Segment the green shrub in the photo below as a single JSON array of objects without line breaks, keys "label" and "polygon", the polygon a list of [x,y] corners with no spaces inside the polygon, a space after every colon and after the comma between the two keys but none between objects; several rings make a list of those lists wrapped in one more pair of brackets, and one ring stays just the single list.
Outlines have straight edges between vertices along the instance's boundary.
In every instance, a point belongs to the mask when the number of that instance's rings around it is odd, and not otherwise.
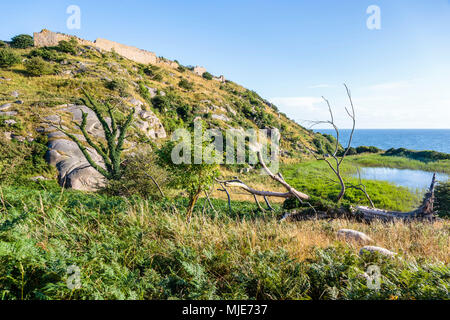
[{"label": "green shrub", "polygon": [[63,61],[64,57],[56,52],[53,48],[45,47],[41,47],[43,48],[38,48],[31,51],[29,55],[30,58],[35,57],[40,57],[47,61],[53,61],[58,62]]},{"label": "green shrub", "polygon": [[18,183],[29,176],[34,174],[36,175],[40,174],[40,175],[52,172],[52,169],[45,160],[45,154],[47,150],[45,139],[38,139],[30,143],[28,142],[7,141],[3,134],[0,134],[0,184],[7,184]]},{"label": "green shrub", "polygon": [[13,50],[6,48],[4,49],[0,49],[0,67],[3,68],[8,68],[13,66],[19,63],[20,61],[20,56],[16,54]]},{"label": "green shrub", "polygon": [[113,79],[115,80],[108,81],[106,82],[105,87],[110,90],[118,92],[121,97],[126,97],[129,95],[128,92],[128,87],[129,89],[128,83],[124,80],[119,79],[121,80]]},{"label": "green shrub", "polygon": [[3,41],[0,40],[0,48],[8,47],[7,46],[7,44]]},{"label": "green shrub", "polygon": [[192,110],[194,109],[189,105],[185,104],[181,106],[178,106],[176,110],[176,111],[180,118],[185,122],[189,122],[193,117]]},{"label": "green shrub", "polygon": [[165,112],[170,109],[171,109],[171,102],[168,96],[164,96],[158,95],[151,99],[151,102],[154,108],[158,110],[160,112]]},{"label": "green shrub", "polygon": [[134,196],[138,196],[144,199],[151,197],[160,197],[162,196],[155,182],[153,182],[151,178],[155,179],[163,193],[169,181],[169,176],[167,172],[156,163],[156,155],[150,150],[141,150],[134,154],[126,156],[123,163],[124,168],[122,178],[119,180],[110,180],[105,190],[109,194],[129,197]]},{"label": "green shrub", "polygon": [[67,41],[63,40],[59,42],[57,47],[55,48],[59,51],[64,53],[68,53],[74,55],[78,52],[76,51],[77,45],[76,40],[72,39],[71,41]]},{"label": "green shrub", "polygon": [[178,83],[179,87],[180,87],[187,90],[192,90],[193,88],[193,83],[192,83],[185,79],[183,79]]},{"label": "green shrub", "polygon": [[439,216],[443,218],[445,217],[449,218],[450,216],[450,181],[446,182],[443,182],[439,183],[436,187],[435,194],[436,204],[436,208],[435,208],[438,212]]},{"label": "green shrub", "polygon": [[13,37],[10,45],[12,48],[23,49],[24,49],[35,46],[34,45],[34,41],[32,36],[24,34],[23,34]]},{"label": "green shrub", "polygon": [[25,67],[28,74],[32,76],[40,76],[54,74],[54,70],[51,64],[47,62],[40,57],[36,56],[37,57],[33,57],[25,62]]},{"label": "green shrub", "polygon": [[203,78],[207,80],[211,80],[213,79],[213,75],[212,74],[208,72],[204,72],[202,76]]},{"label": "green shrub", "polygon": [[382,150],[376,147],[372,146],[360,146],[356,148],[356,152],[359,154],[364,153],[378,153],[382,151]]}]

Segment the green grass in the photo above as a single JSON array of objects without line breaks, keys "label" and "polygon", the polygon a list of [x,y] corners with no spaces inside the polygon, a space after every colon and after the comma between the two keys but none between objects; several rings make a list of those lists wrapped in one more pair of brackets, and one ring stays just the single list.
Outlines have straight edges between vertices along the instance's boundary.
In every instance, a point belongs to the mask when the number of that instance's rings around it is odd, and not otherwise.
[{"label": "green grass", "polygon": [[[294,240],[305,225],[278,223],[272,215],[263,215],[254,211],[254,205],[247,203],[233,203],[233,214],[229,217],[226,202],[214,200],[218,213],[214,214],[211,209],[203,215],[199,206],[190,224],[186,223],[183,214],[187,202],[183,199],[172,201],[151,202],[137,199],[127,199],[70,191],[62,192],[52,181],[25,187],[2,187],[0,217],[0,299],[393,299],[448,299],[450,272],[448,265],[438,261],[390,259],[374,256],[359,257],[354,248],[335,242],[325,248],[309,247],[307,257],[301,260],[297,255],[303,253],[296,248],[301,242]],[[370,264],[379,264],[382,274],[382,288],[378,291],[369,289],[362,275]],[[81,271],[81,288],[72,290],[67,287],[67,267],[77,265]],[[325,222],[314,226],[322,231],[303,231],[332,235],[333,227]],[[410,226],[420,232],[430,227]]]},{"label": "green grass", "polygon": [[[338,183],[334,183],[329,179],[335,179],[335,177],[325,162],[321,161],[309,161],[298,164],[283,166],[282,172],[287,181],[298,190],[310,195],[331,201],[335,201],[340,191],[340,187]],[[408,188],[394,185],[385,181],[363,180],[367,191],[375,205],[378,208],[402,211],[408,211],[417,206],[422,199],[423,195],[419,193],[413,193]],[[372,155],[349,157],[347,162],[342,165],[342,172],[346,181],[357,185],[360,181],[352,176],[356,171],[354,164],[362,165],[368,163],[376,164]],[[361,191],[354,189],[347,189],[342,202],[354,205],[370,205],[365,196]],[[384,162],[392,167],[397,167],[391,162]]]},{"label": "green grass", "polygon": [[420,170],[432,172],[440,172],[450,174],[450,160],[427,161],[428,162],[411,159],[404,157],[391,156],[387,156],[382,154],[363,154],[365,155],[360,155],[348,157],[349,163],[361,166],[372,167],[383,167],[403,169],[407,169]]}]

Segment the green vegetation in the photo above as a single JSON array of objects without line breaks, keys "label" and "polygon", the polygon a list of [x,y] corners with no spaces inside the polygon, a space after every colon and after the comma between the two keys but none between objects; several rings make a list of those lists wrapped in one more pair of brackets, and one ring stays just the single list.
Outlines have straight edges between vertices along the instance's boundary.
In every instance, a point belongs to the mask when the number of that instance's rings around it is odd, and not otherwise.
[{"label": "green vegetation", "polygon": [[448,182],[439,182],[436,188],[435,194],[436,200],[436,209],[438,212],[439,216],[443,218],[448,217],[446,218],[450,217],[450,181],[446,181]]},{"label": "green vegetation", "polygon": [[[324,203],[332,207],[335,200],[341,189],[338,183],[330,182],[335,178],[325,162],[315,161],[309,161],[304,163],[286,166],[281,168],[283,175],[288,183],[298,190],[301,190],[314,198],[314,202],[318,204]],[[422,195],[413,193],[405,187],[400,187],[383,181],[363,180],[367,191],[375,205],[378,208],[388,209],[400,211],[408,211],[416,207],[422,199]],[[359,183],[359,179],[352,176],[357,173],[355,165],[359,164],[358,160],[353,156],[347,158],[341,167],[341,171],[345,180],[355,185]],[[365,196],[361,191],[355,189],[347,188],[341,205],[346,206],[353,204],[370,205]],[[364,159],[369,156],[365,156],[358,159]]]},{"label": "green vegetation", "polygon": [[7,47],[7,44],[3,41],[0,40],[0,48],[4,48]]},{"label": "green vegetation", "polygon": [[352,163],[359,166],[374,167],[383,167],[405,169],[420,170],[432,172],[437,172],[450,173],[450,160],[425,161],[415,160],[408,158],[396,156],[387,156],[384,154],[365,154],[351,157]]},{"label": "green vegetation", "polygon": [[77,44],[76,40],[72,38],[70,41],[60,41],[58,45],[55,49],[61,52],[70,54],[75,55],[77,51]]},{"label": "green vegetation", "polygon": [[400,148],[396,149],[393,148],[386,151],[383,155],[390,156],[405,157],[410,159],[417,160],[424,162],[429,162],[443,160],[450,160],[450,154],[443,153],[434,151],[419,151],[409,150],[404,148]]},{"label": "green vegetation", "polygon": [[21,62],[20,57],[20,56],[16,54],[13,50],[6,48],[4,49],[0,49],[0,67],[3,68],[9,68]]},{"label": "green vegetation", "polygon": [[24,34],[20,34],[22,35],[18,35],[12,38],[10,45],[13,48],[20,49],[24,49],[35,46],[34,45],[34,41],[32,36]]},{"label": "green vegetation", "polygon": [[29,75],[37,77],[45,75],[50,75],[54,73],[54,69],[52,65],[41,58],[42,57],[37,56],[31,58],[25,62],[25,66],[26,70]]},{"label": "green vegetation", "polygon": [[[212,200],[218,214],[196,212],[189,225],[179,216],[187,202],[178,200],[151,202],[70,191],[61,192],[55,184],[40,182],[31,187],[3,187],[0,211],[0,297],[6,299],[198,299],[448,299],[450,272],[448,264],[427,259],[393,259],[385,258],[375,255],[361,257],[357,255],[357,248],[340,242],[330,235],[343,226],[337,222],[328,223],[280,224],[269,215],[264,217],[251,211],[254,204],[237,203],[239,216],[228,216],[225,201]],[[409,233],[414,232],[412,251],[420,253],[440,243],[440,251],[444,252],[449,237],[448,228],[413,224],[398,227],[397,234],[402,237],[399,246],[405,246]],[[382,277],[380,291],[369,289],[363,274],[372,263],[380,266]],[[72,290],[67,287],[68,266],[79,266],[81,273],[81,288]],[[371,236],[382,241],[383,237],[392,238],[391,227],[379,223],[369,228]],[[304,247],[311,237],[316,245]],[[330,244],[320,243],[330,237]]]},{"label": "green vegetation", "polygon": [[178,84],[180,88],[182,88],[188,90],[192,90],[193,88],[193,83],[188,81],[189,80],[183,79],[178,83]]},{"label": "green vegetation", "polygon": [[207,80],[211,80],[213,79],[213,75],[212,74],[208,72],[204,72],[202,76],[203,78]]},{"label": "green vegetation", "polygon": [[[215,151],[210,148],[209,141],[193,143],[188,136],[188,142],[186,138],[179,142],[169,141],[157,151],[159,158],[159,164],[168,170],[172,176],[171,186],[177,188],[184,190],[188,194],[189,202],[187,209],[187,219],[190,220],[195,206],[202,192],[208,191],[214,185],[214,179],[219,176],[219,167],[215,162],[207,163],[203,161],[197,164],[195,160],[197,152],[201,152],[199,158],[202,159],[202,155],[208,154],[213,160]],[[181,161],[175,161],[175,157],[179,157]]]}]

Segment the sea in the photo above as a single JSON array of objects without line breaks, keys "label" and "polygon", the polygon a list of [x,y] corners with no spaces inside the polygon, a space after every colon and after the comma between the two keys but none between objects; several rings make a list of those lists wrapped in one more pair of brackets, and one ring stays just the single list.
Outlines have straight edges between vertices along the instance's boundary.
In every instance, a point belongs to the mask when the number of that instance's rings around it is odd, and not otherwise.
[{"label": "sea", "polygon": [[[392,148],[403,148],[420,151],[431,150],[450,154],[450,129],[357,129],[354,134],[352,144],[353,147],[364,146],[373,146],[385,150]],[[349,129],[340,129],[340,141],[342,145],[347,145],[351,130]],[[336,136],[335,131],[331,129],[317,129],[314,131]]]}]

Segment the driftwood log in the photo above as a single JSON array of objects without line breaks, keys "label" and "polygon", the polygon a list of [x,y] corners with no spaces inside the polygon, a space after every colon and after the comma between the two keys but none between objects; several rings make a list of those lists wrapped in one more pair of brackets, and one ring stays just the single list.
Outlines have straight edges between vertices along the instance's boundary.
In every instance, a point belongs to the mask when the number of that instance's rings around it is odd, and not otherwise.
[{"label": "driftwood log", "polygon": [[418,209],[408,212],[403,212],[389,211],[373,208],[364,207],[360,206],[355,208],[356,217],[368,222],[375,220],[379,220],[387,222],[402,220],[408,221],[409,220],[427,220],[431,221],[436,219],[434,208],[434,194],[436,182],[436,174],[434,174],[432,180],[430,187],[428,191],[425,195],[422,204]]}]

